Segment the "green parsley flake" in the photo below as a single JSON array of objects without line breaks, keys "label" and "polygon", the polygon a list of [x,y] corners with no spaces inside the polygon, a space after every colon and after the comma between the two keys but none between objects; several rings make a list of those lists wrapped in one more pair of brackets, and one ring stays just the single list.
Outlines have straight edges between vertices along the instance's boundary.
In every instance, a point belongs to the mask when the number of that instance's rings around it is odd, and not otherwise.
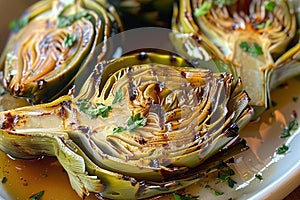
[{"label": "green parsley flake", "polygon": [[1,181],[3,185],[5,183],[6,183],[8,179],[6,178],[8,177],[3,177]]},{"label": "green parsley flake", "polygon": [[145,126],[147,122],[147,118],[143,118],[140,113],[138,113],[135,115],[130,117],[127,122],[127,126],[125,127],[119,126],[113,129],[113,133],[117,133],[122,132],[126,130],[131,131],[135,131],[137,128]]},{"label": "green parsley flake", "polygon": [[116,95],[112,103],[113,104],[115,104],[121,101],[122,99],[122,89],[120,88],[116,93]]},{"label": "green parsley flake", "polygon": [[28,24],[29,20],[29,18],[27,17],[23,17],[19,19],[16,19],[14,20],[9,23],[9,29],[13,31],[17,32]]},{"label": "green parsley flake", "polygon": [[235,174],[233,170],[229,168],[226,170],[220,170],[220,172],[217,179],[218,180],[221,182],[227,182],[228,186],[231,188],[235,187],[234,186],[237,182],[233,180],[230,176],[234,175]]},{"label": "green parsley flake", "polygon": [[37,200],[42,199],[40,198],[44,195],[44,191],[41,191],[37,193],[32,195],[32,196],[29,197],[29,200]]},{"label": "green parsley flake", "polygon": [[285,138],[291,136],[291,134],[289,130],[288,129],[284,129],[284,132],[280,134],[280,138]]},{"label": "green parsley flake", "polygon": [[293,102],[297,102],[299,99],[299,97],[294,97],[292,98]]},{"label": "green parsley flake", "polygon": [[68,33],[65,38],[64,41],[64,45],[67,49],[67,47],[72,47],[76,41],[77,40],[76,35],[77,34],[70,34]]},{"label": "green parsley flake", "polygon": [[140,117],[142,116],[140,115],[142,114],[138,113],[135,115],[130,117],[128,121],[127,122],[127,130],[132,131],[133,131],[140,127],[145,126],[147,121],[147,118]]},{"label": "green parsley flake", "polygon": [[250,53],[252,56],[256,56],[263,55],[263,52],[261,47],[256,43],[253,43],[251,46],[248,42],[242,41],[244,42],[241,42],[239,46],[243,49],[243,51]]},{"label": "green parsley flake", "polygon": [[264,4],[265,9],[270,12],[273,12],[276,5],[277,4],[273,1],[265,1]]},{"label": "green parsley flake", "polygon": [[299,124],[297,120],[293,120],[289,122],[288,127],[285,128],[283,133],[280,134],[280,138],[285,138],[291,136],[291,132],[296,129],[298,128]]},{"label": "green parsley flake", "polygon": [[84,12],[80,12],[70,16],[61,16],[61,14],[58,18],[57,28],[61,28],[69,26],[75,22],[75,21],[80,19],[84,17],[88,17],[89,15],[87,11],[82,11]]},{"label": "green parsley flake", "polygon": [[81,101],[77,101],[76,104],[81,112],[82,112],[90,116],[92,117],[90,118],[97,118],[98,116],[102,116],[103,118],[107,118],[108,116],[109,111],[113,109],[112,108],[111,106],[106,106],[102,104],[97,104],[95,108],[92,104],[92,103],[86,100],[79,100]]},{"label": "green parsley flake", "polygon": [[255,174],[255,178],[257,178],[259,180],[263,180],[263,178],[261,174]]},{"label": "green parsley flake", "polygon": [[212,6],[212,2],[204,2],[199,8],[195,10],[194,15],[195,17],[199,17],[199,16],[207,14],[209,10],[210,10]]},{"label": "green parsley flake", "polygon": [[117,127],[116,127],[113,129],[113,133],[118,133],[122,132],[126,130],[126,128],[119,126]]},{"label": "green parsley flake", "polygon": [[287,145],[283,144],[283,145],[277,148],[276,151],[277,154],[284,154],[288,151],[289,147]]}]

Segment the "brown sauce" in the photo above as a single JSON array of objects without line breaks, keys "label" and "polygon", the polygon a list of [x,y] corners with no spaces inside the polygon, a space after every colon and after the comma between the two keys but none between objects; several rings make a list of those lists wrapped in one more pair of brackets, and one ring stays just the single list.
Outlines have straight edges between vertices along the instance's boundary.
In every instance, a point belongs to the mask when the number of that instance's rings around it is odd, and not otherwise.
[{"label": "brown sauce", "polygon": [[[0,180],[4,177],[8,178],[6,182],[2,184],[3,189],[7,192],[11,199],[19,200],[29,199],[30,196],[44,190],[44,194],[41,199],[46,200],[56,200],[63,199],[70,200],[70,199],[74,200],[81,199],[71,187],[67,174],[55,157],[45,157],[41,159],[31,160],[12,159],[2,152],[0,150]],[[97,199],[93,193],[86,200],[90,200]]]}]

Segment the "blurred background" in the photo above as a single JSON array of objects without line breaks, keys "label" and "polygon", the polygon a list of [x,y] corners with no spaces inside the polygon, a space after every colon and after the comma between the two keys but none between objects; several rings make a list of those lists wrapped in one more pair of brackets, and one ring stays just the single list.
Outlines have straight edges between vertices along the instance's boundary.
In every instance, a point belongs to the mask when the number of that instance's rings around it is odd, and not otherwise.
[{"label": "blurred background", "polygon": [[0,51],[2,52],[3,49],[9,35],[10,30],[9,29],[9,23],[13,20],[19,18],[26,8],[30,5],[37,1],[38,0],[0,0],[0,20],[1,18],[0,27]]}]

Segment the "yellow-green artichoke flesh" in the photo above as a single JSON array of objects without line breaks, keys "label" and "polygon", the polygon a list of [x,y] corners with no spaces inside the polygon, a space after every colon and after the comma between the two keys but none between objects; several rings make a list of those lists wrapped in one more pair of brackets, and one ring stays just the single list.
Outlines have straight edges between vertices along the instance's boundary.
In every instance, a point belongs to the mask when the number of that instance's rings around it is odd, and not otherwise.
[{"label": "yellow-green artichoke flesh", "polygon": [[[16,22],[1,58],[1,68],[4,72],[4,86],[12,95],[27,98],[34,103],[46,102],[50,101],[67,92],[71,85],[79,70],[83,69],[91,57],[96,45],[104,41],[113,34],[119,32],[122,28],[119,18],[113,7],[101,0],[45,0],[36,3],[26,10],[20,19]],[[105,54],[105,48],[102,53]]]},{"label": "yellow-green artichoke flesh", "polygon": [[204,162],[229,143],[239,138],[238,131],[248,123],[252,116],[253,111],[249,104],[249,99],[242,86],[240,79],[236,80],[229,73],[213,73],[208,69],[191,68],[183,59],[150,53],[143,53],[135,55],[127,56],[104,63],[99,63],[77,97],[64,96],[50,103],[20,108],[0,113],[1,135],[0,148],[7,153],[19,158],[30,158],[43,155],[55,155],[68,173],[72,187],[81,196],[86,195],[90,192],[98,192],[105,197],[115,199],[140,199],[174,191],[187,186],[199,180],[206,173],[207,169],[200,166],[212,166]]}]

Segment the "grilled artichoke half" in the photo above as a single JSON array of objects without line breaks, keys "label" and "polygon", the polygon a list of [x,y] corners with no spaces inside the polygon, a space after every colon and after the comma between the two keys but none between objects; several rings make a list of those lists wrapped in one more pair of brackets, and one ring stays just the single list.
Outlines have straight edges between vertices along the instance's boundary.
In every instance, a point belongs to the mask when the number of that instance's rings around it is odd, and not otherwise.
[{"label": "grilled artichoke half", "polygon": [[257,0],[247,1],[238,0],[228,1],[206,1],[202,0],[194,1],[189,1],[181,0],[179,4],[179,10],[175,5],[172,27],[174,31],[174,42],[181,53],[183,53],[191,59],[205,61],[211,59],[220,58],[226,62],[232,62],[234,67],[228,68],[216,68],[217,71],[227,71],[233,74],[237,74],[243,81],[244,87],[251,99],[250,104],[262,110],[269,106],[270,100],[270,90],[287,79],[300,73],[299,60],[300,45],[299,42],[299,21],[297,26],[296,15],[294,9],[299,10],[299,5],[290,5],[288,1],[284,0],[268,1]]},{"label": "grilled artichoke half", "polygon": [[0,147],[3,151],[15,157],[24,158],[32,158],[43,155],[56,156],[67,172],[72,186],[81,197],[91,192],[98,192],[104,197],[115,199],[140,199],[174,191],[187,186],[201,179],[211,168],[216,159],[208,164],[204,162],[226,145],[239,139],[238,132],[251,118],[254,110],[248,105],[249,99],[240,80],[227,73],[213,73],[209,70],[189,67],[183,59],[177,57],[152,53],[140,53],[126,56],[104,63],[97,65],[77,97],[63,96],[50,103],[19,108],[0,113],[1,124]]},{"label": "grilled artichoke half", "polygon": [[[15,96],[27,98],[34,103],[46,102],[54,99],[66,91],[76,76],[78,71],[83,68],[91,57],[96,45],[106,40],[106,38],[120,31],[122,26],[118,16],[113,7],[101,0],[44,0],[36,3],[26,10],[21,18],[13,23],[11,27],[13,30],[2,55],[0,68],[4,71],[4,85],[7,90]],[[105,48],[102,52],[105,53]]]}]

